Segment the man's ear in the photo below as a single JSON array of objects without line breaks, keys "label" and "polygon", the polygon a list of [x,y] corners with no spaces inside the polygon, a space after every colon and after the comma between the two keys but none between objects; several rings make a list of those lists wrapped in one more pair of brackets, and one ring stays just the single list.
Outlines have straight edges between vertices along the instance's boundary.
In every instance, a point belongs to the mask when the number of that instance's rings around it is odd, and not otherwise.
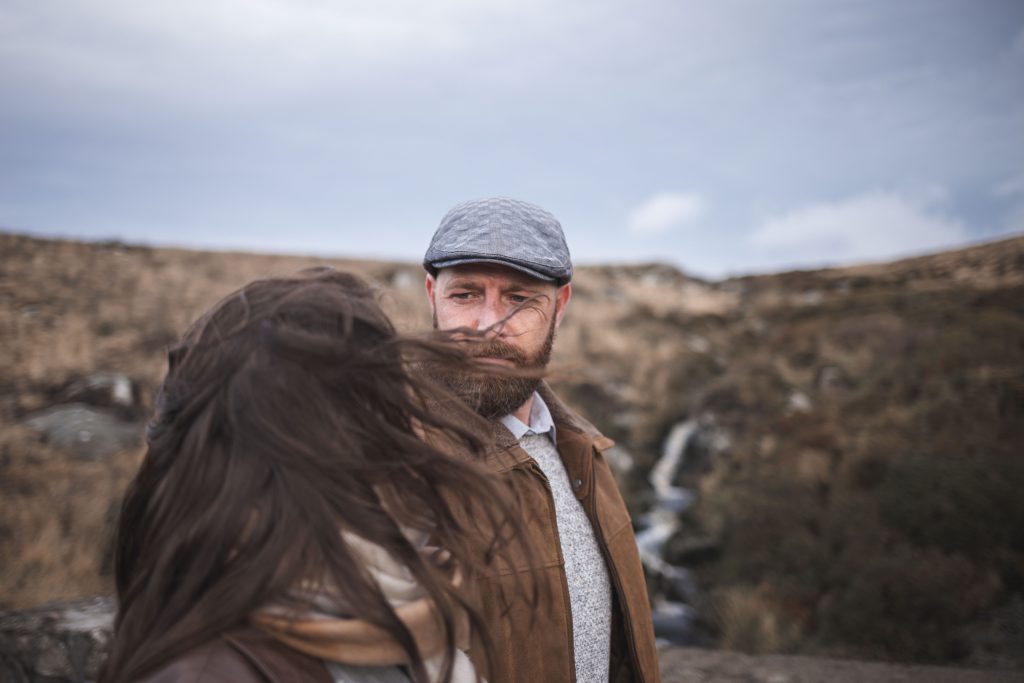
[{"label": "man's ear", "polygon": [[435,311],[434,291],[436,284],[436,280],[432,275],[428,273],[425,279],[425,289],[431,308],[433,314]]},{"label": "man's ear", "polygon": [[559,288],[556,293],[555,306],[556,304],[556,327],[560,325],[569,301],[571,297],[571,284],[567,283]]}]

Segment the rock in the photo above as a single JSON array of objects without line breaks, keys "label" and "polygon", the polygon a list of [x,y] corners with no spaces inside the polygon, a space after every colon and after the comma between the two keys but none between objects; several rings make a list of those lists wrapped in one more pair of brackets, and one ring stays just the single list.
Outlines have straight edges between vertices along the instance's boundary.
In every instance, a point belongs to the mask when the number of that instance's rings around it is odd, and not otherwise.
[{"label": "rock", "polygon": [[690,334],[685,337],[685,343],[688,349],[696,353],[709,353],[712,349],[712,344],[706,337],[696,334]]},{"label": "rock", "polygon": [[814,290],[807,290],[797,295],[796,300],[797,305],[804,306],[816,306],[822,303],[824,296],[822,292]]},{"label": "rock", "polygon": [[57,404],[28,414],[22,421],[24,425],[43,433],[47,441],[84,459],[96,459],[141,445],[144,431],[138,387],[132,379],[121,373],[99,372],[78,379],[70,383],[56,395]]},{"label": "rock", "polygon": [[111,598],[94,598],[71,602],[46,605],[22,612],[0,612],[0,683],[76,683],[95,680],[99,669],[106,654],[112,628],[115,605]]},{"label": "rock", "polygon": [[138,393],[136,385],[130,378],[123,374],[110,372],[101,372],[84,377],[69,384],[60,394],[60,403],[83,403],[96,407],[104,407],[126,409],[134,408],[138,402]]},{"label": "rock", "polygon": [[398,269],[391,275],[389,283],[391,287],[398,289],[408,289],[422,286],[424,276],[422,271],[414,269]]},{"label": "rock", "polygon": [[787,413],[803,413],[810,412],[813,407],[811,401],[807,395],[799,391],[793,391],[788,398]]},{"label": "rock", "polygon": [[24,425],[42,432],[50,443],[67,450],[84,459],[97,459],[141,445],[144,429],[142,424],[123,420],[111,411],[93,407],[83,403],[71,403],[47,408],[28,415],[23,421]]},{"label": "rock", "polygon": [[817,371],[815,379],[815,385],[818,390],[823,392],[836,391],[852,388],[853,383],[841,367],[834,365],[827,365],[822,367]]},{"label": "rock", "polygon": [[622,288],[614,286],[606,286],[603,293],[605,298],[609,301],[616,302],[629,302],[630,299],[626,292]]}]

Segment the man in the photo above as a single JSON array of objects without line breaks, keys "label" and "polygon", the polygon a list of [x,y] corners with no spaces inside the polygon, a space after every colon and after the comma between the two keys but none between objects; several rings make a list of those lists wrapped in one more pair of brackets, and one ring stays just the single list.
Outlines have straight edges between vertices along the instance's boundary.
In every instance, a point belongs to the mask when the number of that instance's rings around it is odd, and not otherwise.
[{"label": "man", "polygon": [[[494,447],[483,464],[515,482],[534,553],[531,564],[540,589],[538,606],[506,599],[516,574],[531,571],[525,557],[516,567],[505,567],[478,581],[482,610],[499,653],[488,674],[489,681],[659,681],[659,672],[646,587],[630,519],[603,452],[614,444],[583,419],[568,409],[540,379],[524,371],[514,376],[480,374],[442,378],[492,423]],[[561,226],[551,213],[525,202],[501,197],[459,204],[443,218],[424,257],[426,289],[437,329],[467,328],[485,333],[470,351],[485,361],[541,371],[548,363],[554,338],[571,297],[572,264]]]}]

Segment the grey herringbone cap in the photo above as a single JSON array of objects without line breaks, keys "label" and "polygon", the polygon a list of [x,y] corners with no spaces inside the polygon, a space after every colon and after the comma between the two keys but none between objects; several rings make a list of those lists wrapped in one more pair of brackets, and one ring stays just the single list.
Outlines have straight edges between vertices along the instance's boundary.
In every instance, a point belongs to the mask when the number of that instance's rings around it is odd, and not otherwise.
[{"label": "grey herringbone cap", "polygon": [[560,285],[571,281],[572,266],[569,252],[560,223],[552,214],[537,206],[520,200],[499,197],[470,201],[457,205],[445,215],[433,237],[424,257],[424,267],[432,274],[445,267],[473,263],[495,263],[512,267],[542,280],[553,281]]}]

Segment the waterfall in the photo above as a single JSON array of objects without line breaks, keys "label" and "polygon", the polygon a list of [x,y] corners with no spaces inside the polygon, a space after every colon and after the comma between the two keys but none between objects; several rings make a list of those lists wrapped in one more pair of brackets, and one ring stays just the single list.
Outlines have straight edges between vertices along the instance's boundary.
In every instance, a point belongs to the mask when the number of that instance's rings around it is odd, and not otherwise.
[{"label": "waterfall", "polygon": [[[695,495],[690,489],[673,485],[680,468],[684,465],[688,446],[701,427],[696,419],[689,419],[673,426],[664,442],[661,456],[648,477],[655,493],[655,501],[650,511],[638,520],[640,529],[636,537],[642,562],[649,572],[670,588],[675,597],[691,602],[697,590],[687,569],[669,564],[663,557],[664,546],[668,539],[680,529],[679,515],[694,504]],[[698,632],[695,624],[696,612],[688,602],[660,598],[652,605],[656,636],[661,640],[682,645],[702,644],[704,640]]]}]

